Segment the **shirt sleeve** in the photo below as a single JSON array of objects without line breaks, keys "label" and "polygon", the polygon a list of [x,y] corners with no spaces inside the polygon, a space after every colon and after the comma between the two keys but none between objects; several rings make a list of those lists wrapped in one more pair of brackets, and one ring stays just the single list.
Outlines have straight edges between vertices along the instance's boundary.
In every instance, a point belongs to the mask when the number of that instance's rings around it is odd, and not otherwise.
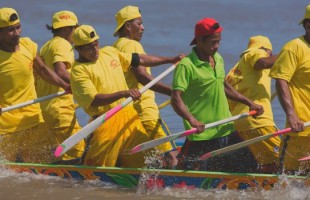
[{"label": "shirt sleeve", "polygon": [[246,61],[249,65],[247,66],[254,68],[255,65],[260,58],[263,58],[268,56],[266,52],[265,51],[261,49],[259,49],[249,52],[247,56],[246,57]]},{"label": "shirt sleeve", "polygon": [[74,52],[72,47],[67,41],[63,42],[58,41],[58,44],[53,46],[53,59],[52,63],[60,62],[67,63],[67,68],[69,68],[72,66],[74,59]]},{"label": "shirt sleeve", "polygon": [[84,71],[82,66],[75,65],[71,73],[71,86],[72,92],[74,97],[80,106],[84,107],[88,107],[92,105],[91,104],[98,92],[92,82],[88,72]]},{"label": "shirt sleeve", "polygon": [[270,74],[271,77],[274,78],[282,79],[288,81],[289,83],[296,70],[297,64],[297,59],[296,54],[292,51],[284,49],[280,52],[280,53],[276,61],[271,69]]},{"label": "shirt sleeve", "polygon": [[184,92],[187,88],[189,83],[189,74],[190,74],[187,67],[186,66],[182,64],[178,64],[174,72],[174,74],[173,78],[172,85],[173,90],[179,90]]}]

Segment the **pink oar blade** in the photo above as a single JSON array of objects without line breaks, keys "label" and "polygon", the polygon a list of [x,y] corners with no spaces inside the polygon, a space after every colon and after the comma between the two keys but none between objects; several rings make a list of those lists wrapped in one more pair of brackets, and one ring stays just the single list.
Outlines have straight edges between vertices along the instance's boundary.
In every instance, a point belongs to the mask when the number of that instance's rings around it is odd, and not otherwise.
[{"label": "pink oar blade", "polygon": [[[129,151],[132,153],[132,154],[152,148],[173,140],[184,137],[190,135],[191,135],[197,132],[197,128],[193,128],[182,132],[177,133],[166,136],[167,137],[160,138],[143,143],[138,145]],[[239,119],[253,115],[254,115],[258,112],[254,110],[246,113],[241,114],[231,117],[221,120],[207,124],[206,124],[204,128],[206,129],[217,126],[223,124]]]},{"label": "pink oar blade", "polygon": [[305,161],[310,160],[310,156],[308,156],[298,159],[298,161]]}]

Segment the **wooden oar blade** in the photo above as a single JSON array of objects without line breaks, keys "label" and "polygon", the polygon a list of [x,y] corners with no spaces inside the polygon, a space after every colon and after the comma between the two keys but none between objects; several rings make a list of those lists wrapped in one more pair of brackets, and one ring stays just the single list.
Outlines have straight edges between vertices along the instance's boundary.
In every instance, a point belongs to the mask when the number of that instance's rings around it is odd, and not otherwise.
[{"label": "wooden oar blade", "polygon": [[[78,132],[66,139],[62,144],[58,145],[54,154],[55,157],[58,157],[62,155],[75,145],[80,141],[85,138],[95,130],[103,123],[113,116],[116,113],[131,102],[132,102],[132,98],[130,97],[123,102],[105,113],[84,127]],[[173,71],[177,63],[171,66],[162,73],[147,84],[138,91],[142,94],[143,93],[154,85],[160,80],[172,71]]]},{"label": "wooden oar blade", "polygon": [[175,140],[179,138],[184,137],[184,135],[188,135],[189,134],[194,133],[198,130],[195,128],[183,132],[172,134],[168,136],[161,138],[160,138],[143,143],[139,145],[130,150],[131,154],[137,153],[148,149],[153,148],[160,145],[170,141]]},{"label": "wooden oar blade", "polygon": [[310,156],[308,156],[298,159],[298,161],[305,161],[310,160]]},{"label": "wooden oar blade", "polygon": [[[131,151],[132,154],[152,148],[153,148],[167,142],[187,136],[193,134],[197,132],[197,130],[196,128],[192,128],[183,132],[172,134],[168,136],[143,143],[134,147]],[[238,115],[222,120],[210,123],[205,125],[205,129],[217,126],[221,124],[225,124],[225,123],[229,122],[256,114],[258,112],[254,110],[247,113],[245,113]]]},{"label": "wooden oar blade", "polygon": [[0,113],[1,114],[5,112],[20,108],[33,104],[43,102],[41,101],[45,101],[53,98],[62,96],[68,94],[66,91],[62,91],[64,92],[60,92],[53,94],[52,94],[38,98],[33,100],[29,100],[29,101],[14,105],[3,108],[1,108]]},{"label": "wooden oar blade", "polygon": [[[269,138],[287,133],[291,132],[291,128],[285,128],[287,129],[280,130],[276,132],[265,135],[248,140],[235,144],[210,152],[206,153],[199,157],[200,160],[205,160],[211,157],[225,153],[229,152],[230,151],[236,150],[243,147],[247,146],[251,144],[265,140]],[[304,127],[310,126],[310,122],[306,122],[305,124],[304,122]]]},{"label": "wooden oar blade", "polygon": [[267,134],[269,135],[266,135],[255,138],[242,142],[225,147],[211,152],[206,153],[199,157],[200,160],[205,160],[214,156],[222,154],[244,147],[249,145],[271,137],[275,135],[271,134]]},{"label": "wooden oar blade", "polygon": [[104,114],[85,126],[85,127],[73,135],[68,138],[61,144],[57,147],[54,153],[54,157],[58,157],[62,155],[70,149],[76,144],[80,141],[87,137],[87,136],[95,130],[96,130],[98,126],[100,126],[106,115]]}]

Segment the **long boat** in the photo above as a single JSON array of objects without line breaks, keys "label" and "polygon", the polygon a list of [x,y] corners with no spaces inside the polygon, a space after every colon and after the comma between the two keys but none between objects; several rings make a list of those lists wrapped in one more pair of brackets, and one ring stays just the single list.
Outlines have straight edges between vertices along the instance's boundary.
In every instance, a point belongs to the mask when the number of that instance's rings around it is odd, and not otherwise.
[{"label": "long boat", "polygon": [[[88,166],[66,165],[38,164],[24,163],[1,163],[0,165],[4,168],[20,173],[26,172],[43,175],[55,176],[67,179],[80,180],[98,180],[111,183],[128,188],[134,188],[138,186],[141,174],[148,174],[148,179],[144,181],[147,188],[156,187],[187,188],[192,189],[196,188],[205,189],[240,189],[259,188],[267,190],[272,189],[276,183],[281,184],[285,186],[285,182],[280,181],[282,175],[272,174],[235,173],[216,172],[196,171],[175,170],[153,169],[128,168],[106,167],[92,167]],[[296,181],[310,187],[310,178],[303,176],[286,176],[286,179]]]}]

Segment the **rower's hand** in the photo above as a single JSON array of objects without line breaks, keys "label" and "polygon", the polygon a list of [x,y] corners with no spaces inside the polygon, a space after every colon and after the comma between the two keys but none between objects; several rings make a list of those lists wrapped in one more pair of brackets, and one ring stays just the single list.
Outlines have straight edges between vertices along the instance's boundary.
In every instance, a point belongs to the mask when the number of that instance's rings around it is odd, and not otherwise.
[{"label": "rower's hand", "polygon": [[205,125],[201,122],[194,118],[190,120],[189,121],[189,122],[191,126],[192,127],[197,129],[197,132],[196,133],[198,134],[204,131],[204,129]]},{"label": "rower's hand", "polygon": [[259,116],[263,114],[264,113],[264,109],[263,106],[262,106],[258,104],[252,103],[250,106],[250,110],[255,110],[258,112],[254,115],[252,116],[254,117]]},{"label": "rower's hand", "polygon": [[69,85],[67,85],[64,89],[67,94],[72,94],[71,86]]},{"label": "rower's hand", "polygon": [[288,124],[291,128],[292,132],[300,132],[304,130],[304,123],[300,120],[296,114],[296,113],[291,114],[293,115],[288,115],[287,118],[288,120]]},{"label": "rower's hand", "polygon": [[172,63],[176,63],[183,59],[186,55],[187,54],[182,53],[177,56],[173,58]]},{"label": "rower's hand", "polygon": [[141,92],[140,94],[139,90],[135,89],[131,89],[127,91],[126,96],[127,97],[131,97],[135,102],[135,100],[139,100],[141,96]]}]

